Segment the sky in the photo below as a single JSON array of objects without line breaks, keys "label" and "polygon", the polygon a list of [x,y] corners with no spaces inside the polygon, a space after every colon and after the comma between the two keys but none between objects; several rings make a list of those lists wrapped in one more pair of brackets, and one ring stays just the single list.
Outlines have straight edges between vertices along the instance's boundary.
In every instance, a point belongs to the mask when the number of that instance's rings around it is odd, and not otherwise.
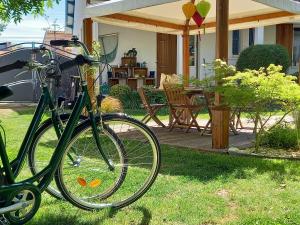
[{"label": "sky", "polygon": [[30,15],[23,18],[23,20],[18,24],[10,23],[2,33],[0,37],[0,42],[10,42],[14,43],[29,42],[35,41],[36,42],[42,42],[45,33],[44,29],[49,27],[49,25],[53,24],[56,19],[58,24],[59,24],[63,31],[65,22],[65,0],[61,0],[58,6],[56,3],[53,8],[49,9],[45,12],[45,16],[49,19],[47,19],[43,16],[39,16],[36,18]]}]

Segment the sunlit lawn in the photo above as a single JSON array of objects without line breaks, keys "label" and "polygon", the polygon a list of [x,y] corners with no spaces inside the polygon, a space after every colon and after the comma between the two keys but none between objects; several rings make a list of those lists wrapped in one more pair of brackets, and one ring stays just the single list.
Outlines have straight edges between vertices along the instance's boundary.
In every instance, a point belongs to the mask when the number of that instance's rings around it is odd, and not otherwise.
[{"label": "sunlit lawn", "polygon": [[[162,146],[162,167],[158,179],[150,191],[141,199],[131,206],[119,211],[108,210],[97,212],[85,212],[75,208],[68,203],[59,201],[52,198],[48,194],[43,194],[42,206],[36,216],[29,224],[44,225],[52,224],[72,225],[87,225],[91,224],[118,225],[154,224],[159,225],[169,224],[174,225],[193,225],[238,224],[242,225],[253,224],[265,225],[300,224],[300,165],[298,161],[271,160],[245,157],[235,157],[226,155],[197,152],[186,148],[176,148],[168,146]],[[31,118],[31,110],[27,110],[17,113],[6,115],[1,114],[2,125],[6,128],[8,150],[10,156],[16,155],[18,147]]]}]

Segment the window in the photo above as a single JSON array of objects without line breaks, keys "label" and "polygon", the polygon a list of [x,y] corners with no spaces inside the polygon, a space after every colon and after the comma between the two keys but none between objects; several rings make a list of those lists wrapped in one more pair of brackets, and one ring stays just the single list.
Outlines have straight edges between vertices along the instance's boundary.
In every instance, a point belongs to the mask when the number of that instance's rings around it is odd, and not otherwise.
[{"label": "window", "polygon": [[189,65],[191,66],[195,66],[196,60],[196,36],[192,35],[191,37],[190,35],[190,40],[189,44],[190,42],[189,51]]},{"label": "window", "polygon": [[234,30],[232,34],[232,54],[235,55],[239,55],[240,51],[240,31],[238,30]]},{"label": "window", "polygon": [[255,29],[254,28],[250,28],[249,31],[249,46],[250,46],[254,45],[255,33]]}]

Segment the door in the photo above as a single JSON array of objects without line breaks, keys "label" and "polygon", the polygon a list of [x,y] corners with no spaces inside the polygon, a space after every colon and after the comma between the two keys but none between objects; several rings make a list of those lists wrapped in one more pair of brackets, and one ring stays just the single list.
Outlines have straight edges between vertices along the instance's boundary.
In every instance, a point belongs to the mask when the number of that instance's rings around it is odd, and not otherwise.
[{"label": "door", "polygon": [[157,33],[157,83],[159,86],[160,82],[161,73],[170,74],[176,74],[177,70],[177,35],[176,35]]}]

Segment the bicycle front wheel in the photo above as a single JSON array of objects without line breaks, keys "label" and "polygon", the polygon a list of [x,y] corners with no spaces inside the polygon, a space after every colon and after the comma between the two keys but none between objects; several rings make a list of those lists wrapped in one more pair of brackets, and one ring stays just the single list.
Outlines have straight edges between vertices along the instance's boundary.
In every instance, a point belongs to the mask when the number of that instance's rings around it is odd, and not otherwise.
[{"label": "bicycle front wheel", "polygon": [[[29,164],[30,169],[33,175],[35,175],[44,169],[49,163],[57,145],[58,140],[51,118],[42,125],[36,133],[33,143],[28,154]],[[120,186],[126,175],[126,159],[124,147],[123,147],[121,142],[111,129],[105,126],[104,126],[98,134],[101,140],[101,144],[104,149],[105,153],[113,157],[108,159],[112,162],[117,161],[122,163],[119,163],[125,167],[121,167],[119,171],[114,171],[116,177],[115,178],[116,182],[114,187],[112,188],[110,192],[106,192],[105,195],[111,194]],[[78,148],[83,146],[76,146],[74,145],[69,151],[67,155],[67,159],[70,167],[77,167],[83,169],[84,164],[81,163],[82,153]],[[54,181],[45,189],[49,194],[58,199],[63,199],[63,197]],[[60,119],[63,124],[66,124],[69,118],[69,114],[60,115]],[[93,154],[93,159],[96,160],[100,158],[100,160],[102,159],[99,152],[93,152],[92,150],[87,154]],[[94,136],[90,136],[84,140],[94,143]],[[84,182],[84,180],[80,180],[77,182]],[[95,162],[95,167],[97,164]],[[80,177],[78,175],[78,180]],[[80,178],[84,179],[83,177]]]},{"label": "bicycle front wheel", "polygon": [[[91,128],[89,120],[79,126],[68,146],[61,164],[57,172],[56,183],[65,199],[69,201],[74,205],[85,210],[97,210],[109,207],[116,208],[122,208],[136,201],[146,193],[156,179],[160,165],[160,148],[157,139],[150,129],[142,123],[136,120],[121,114],[103,115],[102,120],[98,119],[98,126],[105,126],[111,130],[116,134],[124,147],[126,158],[126,165],[116,164],[114,165],[117,171],[120,168],[126,168],[126,177],[114,192],[110,195],[103,195],[109,186],[113,186],[114,178],[108,171],[103,170],[99,171],[100,162],[96,165],[94,157],[90,152],[96,148],[89,135]],[[79,167],[71,167],[67,156],[72,149],[76,148],[81,145],[82,157],[82,163],[86,163],[88,170],[84,170]],[[83,177],[90,182],[97,180],[97,186],[89,185],[82,186],[78,181],[78,177]]]}]

